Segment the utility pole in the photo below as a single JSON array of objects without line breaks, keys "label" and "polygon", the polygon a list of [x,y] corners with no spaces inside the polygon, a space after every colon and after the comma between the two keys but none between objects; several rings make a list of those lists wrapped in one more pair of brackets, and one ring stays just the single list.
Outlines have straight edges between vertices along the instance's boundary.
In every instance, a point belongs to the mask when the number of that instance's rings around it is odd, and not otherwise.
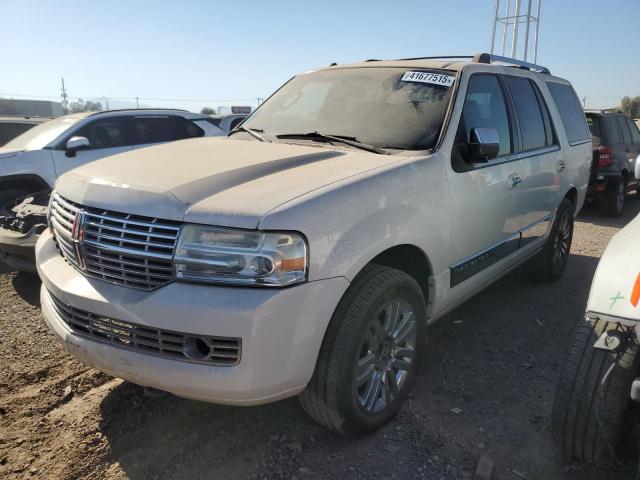
[{"label": "utility pole", "polygon": [[65,114],[68,113],[68,97],[65,86],[64,79],[62,76],[61,98],[61,102],[63,110]]},{"label": "utility pole", "polygon": [[139,105],[139,97],[135,97],[136,101],[136,108],[140,108]]}]

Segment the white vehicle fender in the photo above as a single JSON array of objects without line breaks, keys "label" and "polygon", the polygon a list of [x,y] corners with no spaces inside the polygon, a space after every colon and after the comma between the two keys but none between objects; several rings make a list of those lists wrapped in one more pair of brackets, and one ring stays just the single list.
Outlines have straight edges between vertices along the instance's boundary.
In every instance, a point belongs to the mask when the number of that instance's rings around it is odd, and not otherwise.
[{"label": "white vehicle fender", "polygon": [[51,151],[47,150],[32,150],[30,151],[24,151],[14,156],[0,159],[0,182],[7,177],[31,177],[38,178],[47,183],[50,188],[55,182],[56,176]]},{"label": "white vehicle fender", "polygon": [[342,276],[351,281],[375,257],[389,248],[402,245],[412,245],[423,251],[434,274],[448,268],[450,253],[450,228],[451,224],[448,186],[442,157],[438,154],[428,157],[410,158],[405,161],[361,174],[324,187],[284,204],[270,212],[262,220],[258,228],[266,230],[299,230],[307,237],[309,244],[309,281]]}]

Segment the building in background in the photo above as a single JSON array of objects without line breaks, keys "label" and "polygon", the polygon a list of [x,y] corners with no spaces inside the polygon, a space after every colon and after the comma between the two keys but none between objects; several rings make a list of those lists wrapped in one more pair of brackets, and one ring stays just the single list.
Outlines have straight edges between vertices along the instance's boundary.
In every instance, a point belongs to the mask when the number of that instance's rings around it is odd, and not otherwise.
[{"label": "building in background", "polygon": [[63,115],[64,113],[61,103],[57,102],[38,100],[10,99],[0,98],[0,115],[8,115],[34,117],[55,117]]}]

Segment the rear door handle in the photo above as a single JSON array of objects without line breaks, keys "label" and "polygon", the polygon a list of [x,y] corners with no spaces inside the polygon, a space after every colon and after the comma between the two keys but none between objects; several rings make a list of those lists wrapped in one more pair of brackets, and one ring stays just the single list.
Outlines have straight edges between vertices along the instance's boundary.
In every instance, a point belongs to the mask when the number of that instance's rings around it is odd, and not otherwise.
[{"label": "rear door handle", "polygon": [[563,161],[559,161],[556,166],[556,173],[560,173],[564,171],[566,167],[564,162]]},{"label": "rear door handle", "polygon": [[518,173],[512,173],[508,178],[508,185],[509,189],[515,189],[518,185],[522,183],[522,180]]}]

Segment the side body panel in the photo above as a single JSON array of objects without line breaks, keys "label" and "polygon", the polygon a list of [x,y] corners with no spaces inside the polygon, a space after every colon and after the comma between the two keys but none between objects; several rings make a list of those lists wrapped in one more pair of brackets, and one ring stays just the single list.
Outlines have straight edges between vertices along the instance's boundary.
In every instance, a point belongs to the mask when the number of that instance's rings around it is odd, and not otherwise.
[{"label": "side body panel", "polygon": [[43,150],[31,150],[22,152],[14,156],[0,159],[0,183],[3,177],[16,176],[35,176],[40,178],[46,182],[51,188],[57,177],[55,170],[51,150],[41,149]]}]

